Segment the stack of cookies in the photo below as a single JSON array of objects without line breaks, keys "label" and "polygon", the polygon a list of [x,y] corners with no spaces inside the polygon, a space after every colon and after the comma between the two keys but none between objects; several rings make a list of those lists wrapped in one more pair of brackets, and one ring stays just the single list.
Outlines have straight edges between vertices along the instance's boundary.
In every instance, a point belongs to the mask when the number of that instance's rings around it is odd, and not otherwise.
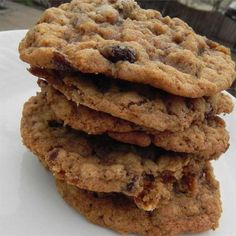
[{"label": "stack of cookies", "polygon": [[160,236],[175,235],[188,232],[200,232],[216,228],[221,214],[221,206],[218,182],[215,180],[210,161],[218,159],[229,147],[229,135],[225,128],[225,122],[217,115],[232,112],[233,106],[230,97],[221,91],[230,87],[236,75],[234,63],[231,59],[229,50],[220,45],[194,33],[192,29],[180,19],[164,17],[157,11],[141,9],[134,0],[73,0],[70,3],[46,10],[38,22],[27,34],[20,44],[19,49],[21,59],[30,64],[29,71],[39,78],[38,83],[42,91],[25,103],[21,125],[23,142],[55,176],[58,190],[65,200],[89,220],[95,223],[123,233],[136,233],[142,235]]}]

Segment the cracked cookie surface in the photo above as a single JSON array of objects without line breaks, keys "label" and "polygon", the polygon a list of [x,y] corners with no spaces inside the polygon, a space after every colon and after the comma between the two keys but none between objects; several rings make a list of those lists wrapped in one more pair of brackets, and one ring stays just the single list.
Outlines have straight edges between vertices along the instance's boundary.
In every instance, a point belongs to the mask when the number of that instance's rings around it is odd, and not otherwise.
[{"label": "cracked cookie surface", "polygon": [[133,201],[120,194],[101,194],[99,193],[86,191],[67,184],[63,181],[57,180],[57,189],[67,203],[93,223],[110,228],[123,234],[132,233],[148,236],[173,236],[185,233],[197,233],[211,229],[215,229],[218,225],[219,218],[221,214],[221,204],[220,200],[219,187],[209,166],[206,170],[207,171],[206,178],[199,181],[199,193],[194,197],[189,197],[184,194],[178,193],[174,194],[171,200],[166,204],[160,204],[157,209],[151,212],[146,212],[136,207]]},{"label": "cracked cookie surface", "polygon": [[21,59],[33,66],[66,71],[71,70],[78,70],[84,73],[103,74],[111,77],[134,82],[148,84],[174,94],[187,97],[196,97],[209,96],[230,87],[236,76],[234,63],[230,55],[230,50],[197,34],[185,23],[177,18],[162,17],[158,11],[141,9],[135,1],[131,0],[124,1],[120,0],[115,1],[103,0],[74,0],[68,4],[64,4],[57,8],[52,8],[45,11],[37,23],[27,34],[20,44],[19,49]]},{"label": "cracked cookie surface", "polygon": [[184,22],[176,18],[162,17],[158,11],[141,9],[136,2],[131,0],[127,1],[119,0],[115,1],[101,0],[74,0],[68,4],[64,4],[59,7],[46,10],[37,23],[27,34],[21,43],[19,48],[21,59],[34,66],[62,70],[74,69],[86,73],[99,73],[116,78],[150,85],[180,96],[195,97],[209,96],[230,87],[236,76],[234,63],[231,59],[229,49],[198,35]]},{"label": "cracked cookie surface", "polygon": [[170,132],[168,131],[160,132],[136,125],[133,123],[117,118],[106,113],[96,111],[82,105],[78,106],[72,101],[67,100],[65,96],[44,81],[40,80],[38,82],[42,90],[42,93],[45,93],[48,104],[55,114],[58,120],[63,121],[64,125],[68,125],[74,129],[82,131],[91,134],[96,135],[104,133],[113,138],[121,142],[137,145],[143,147],[147,147],[152,143],[164,149],[179,152],[193,153],[201,155],[206,159],[214,155],[219,155],[225,151],[228,147],[229,136],[227,130],[226,132],[224,121],[218,117],[211,117],[204,121],[193,124],[188,128],[181,132]]},{"label": "cracked cookie surface", "polygon": [[204,175],[204,169],[207,163],[197,156],[163,151],[153,146],[146,148],[139,148],[136,146],[119,143],[105,136],[90,136],[63,126],[64,125],[55,121],[55,115],[51,110],[46,103],[46,99],[44,94],[40,93],[36,96],[31,98],[24,106],[23,115],[21,125],[21,134],[25,145],[33,152],[54,175],[58,179],[64,180],[69,184],[74,185],[80,188],[98,192],[118,192],[132,197],[137,205],[141,208],[149,211],[155,209],[159,203],[169,201],[171,197],[172,192],[179,191],[189,196],[195,196],[198,192],[198,179]]}]

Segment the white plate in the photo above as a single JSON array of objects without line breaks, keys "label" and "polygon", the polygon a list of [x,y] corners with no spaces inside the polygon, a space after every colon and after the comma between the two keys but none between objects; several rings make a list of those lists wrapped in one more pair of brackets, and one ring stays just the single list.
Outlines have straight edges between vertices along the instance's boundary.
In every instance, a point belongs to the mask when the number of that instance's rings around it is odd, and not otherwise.
[{"label": "white plate", "polygon": [[[22,145],[19,129],[22,107],[24,102],[38,90],[36,83],[36,79],[26,71],[27,65],[19,61],[17,48],[20,40],[27,31],[9,31],[0,33],[0,236],[6,236],[10,235],[21,236],[34,236],[38,235],[49,236],[59,235],[79,236],[111,236],[117,235],[111,231],[91,224],[69,207],[64,202],[56,191],[53,179],[49,172],[45,171],[34,156]],[[213,232],[209,232],[200,234],[204,236],[236,236],[236,230],[236,158],[235,154],[236,140],[236,111],[232,114],[225,117],[231,136],[231,145],[226,154],[221,157],[219,161],[214,162],[216,176],[220,180],[221,186],[223,206],[223,212],[220,224],[220,228]]]}]

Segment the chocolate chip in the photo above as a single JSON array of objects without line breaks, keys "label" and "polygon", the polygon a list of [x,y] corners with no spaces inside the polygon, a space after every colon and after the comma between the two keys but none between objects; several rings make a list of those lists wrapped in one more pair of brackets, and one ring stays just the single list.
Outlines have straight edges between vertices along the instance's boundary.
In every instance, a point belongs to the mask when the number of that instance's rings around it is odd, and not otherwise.
[{"label": "chocolate chip", "polygon": [[63,126],[63,124],[58,122],[54,120],[49,120],[48,122],[48,126],[52,128],[58,128]]},{"label": "chocolate chip", "polygon": [[58,158],[59,149],[54,149],[48,153],[48,159],[49,161],[53,161],[56,160],[57,156]]},{"label": "chocolate chip", "polygon": [[117,46],[112,46],[104,48],[101,52],[101,53],[105,58],[114,63],[118,62],[119,61],[129,61],[130,63],[134,63],[137,59],[136,52],[132,49],[126,46],[115,45]]},{"label": "chocolate chip", "polygon": [[55,69],[56,69],[60,71],[73,72],[74,70],[74,69],[68,60],[66,60],[66,59],[62,54],[58,53],[55,52],[53,58],[53,63],[55,67]]}]

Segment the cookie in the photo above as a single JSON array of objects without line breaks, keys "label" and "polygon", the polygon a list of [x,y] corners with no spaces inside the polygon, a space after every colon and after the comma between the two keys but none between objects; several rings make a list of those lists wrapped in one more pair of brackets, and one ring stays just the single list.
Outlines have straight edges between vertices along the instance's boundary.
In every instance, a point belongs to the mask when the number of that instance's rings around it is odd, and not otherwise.
[{"label": "cookie", "polygon": [[57,180],[57,189],[67,203],[93,223],[110,228],[120,233],[135,233],[140,235],[153,236],[173,236],[185,233],[197,233],[209,230],[218,227],[218,223],[221,213],[221,204],[218,184],[210,170],[208,168],[207,173],[207,177],[200,180],[199,189],[199,193],[194,197],[189,197],[182,193],[176,193],[168,204],[160,204],[157,209],[151,212],[146,212],[136,207],[133,201],[121,194],[98,194],[100,193],[86,191],[67,184],[63,181]]},{"label": "cookie", "polygon": [[46,103],[46,99],[43,93],[40,93],[36,96],[31,98],[24,106],[21,124],[21,134],[25,145],[46,165],[56,178],[64,180],[69,184],[74,185],[80,188],[98,192],[116,192],[131,196],[139,207],[146,210],[152,210],[156,208],[160,202],[169,201],[173,191],[179,189],[187,195],[195,195],[198,191],[197,181],[203,174],[206,163],[203,158],[196,155],[191,155],[169,152],[157,148],[153,146],[146,148],[139,148],[135,146],[119,143],[105,136],[90,136],[67,127],[55,121],[55,115]]},{"label": "cookie", "polygon": [[231,98],[224,94],[217,94],[211,97],[205,97],[196,99],[192,99],[171,95],[162,91],[147,86],[100,77],[101,76],[89,76],[79,73],[69,76],[65,76],[54,71],[48,71],[37,69],[31,69],[31,72],[35,75],[44,78],[58,90],[64,94],[68,100],[72,100],[78,105],[83,105],[95,110],[104,112],[116,117],[120,118],[145,127],[160,131],[170,131],[174,132],[178,131],[182,131],[190,126],[195,121],[203,121],[207,117],[222,113],[230,113],[233,108],[233,104]]},{"label": "cookie", "polygon": [[83,131],[89,134],[101,134],[105,133],[109,136],[121,142],[133,144],[143,147],[149,146],[152,143],[164,149],[179,152],[195,153],[203,156],[207,158],[210,156],[223,153],[228,147],[229,136],[227,130],[226,132],[224,121],[217,117],[209,118],[203,122],[193,124],[188,128],[181,132],[167,132],[169,131],[160,132],[136,125],[130,122],[117,118],[106,113],[96,111],[82,105],[78,106],[73,102],[66,99],[66,97],[50,85],[40,79],[38,82],[42,90],[42,92],[46,94],[48,104],[55,114],[58,120],[63,121],[64,125],[68,125],[77,130]]},{"label": "cookie", "polygon": [[103,74],[107,76],[133,82],[148,84],[174,94],[193,98],[212,95],[230,87],[236,76],[235,69],[235,64],[231,58],[229,49],[195,33],[189,26],[178,18],[162,17],[158,11],[141,9],[135,1],[131,0],[126,1],[120,0],[74,0],[70,3],[62,5],[58,8],[53,8],[46,10],[37,23],[27,34],[20,44],[19,49],[21,59],[35,67],[46,68],[66,71],[77,70],[84,73]]}]

